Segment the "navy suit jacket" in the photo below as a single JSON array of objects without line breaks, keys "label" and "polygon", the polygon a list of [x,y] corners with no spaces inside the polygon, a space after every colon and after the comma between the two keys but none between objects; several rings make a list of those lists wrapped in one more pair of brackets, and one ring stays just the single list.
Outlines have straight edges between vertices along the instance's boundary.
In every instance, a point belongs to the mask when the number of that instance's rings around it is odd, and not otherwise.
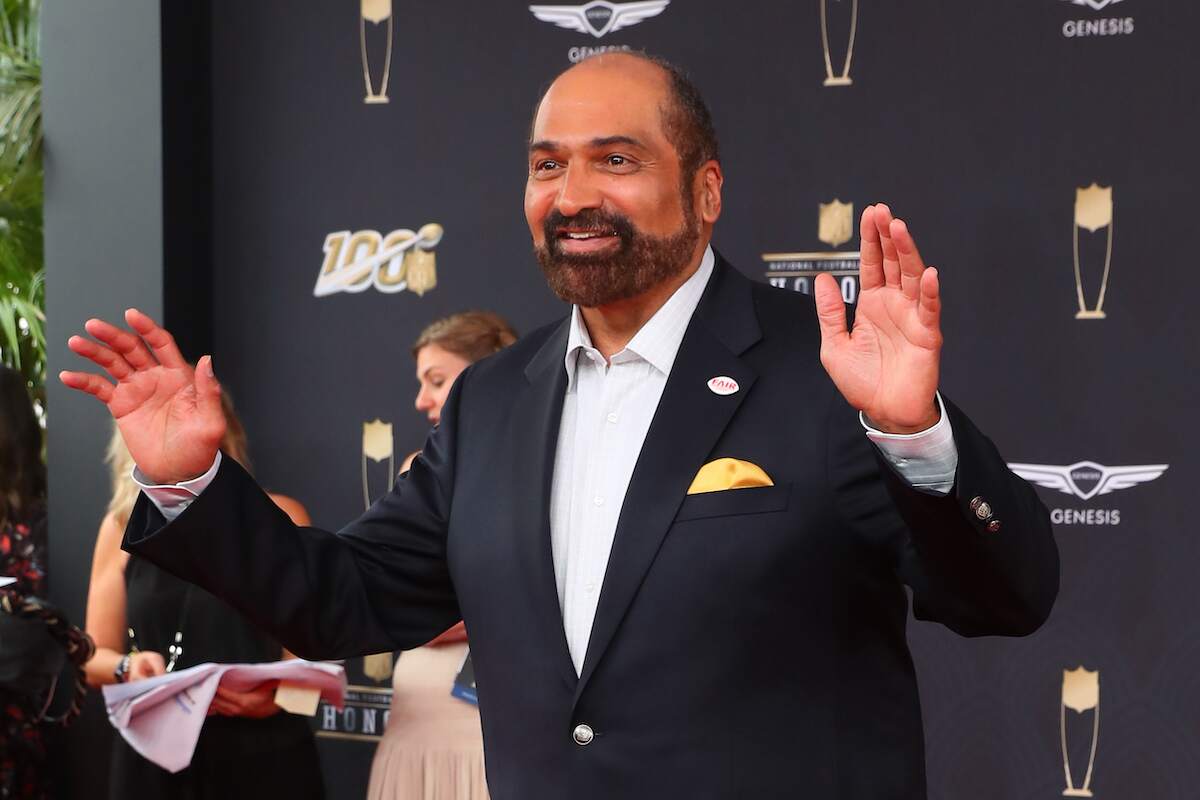
[{"label": "navy suit jacket", "polygon": [[[142,497],[126,533],[126,548],[222,597],[301,657],[333,658],[419,646],[463,617],[469,631],[482,716],[489,787],[493,800],[661,800],[666,797],[912,799],[925,797],[922,727],[914,672],[905,637],[910,587],[915,615],[968,635],[1026,635],[1046,619],[1058,588],[1058,559],[1047,511],[1027,484],[1010,472],[994,447],[951,402],[946,404],[959,453],[955,487],[947,497],[913,489],[880,457],[819,362],[819,336],[812,299],[750,282],[720,258],[685,336],[627,490],[581,676],[574,671],[565,640],[553,572],[548,513],[553,464],[566,380],[563,363],[568,319],[536,331],[460,376],[420,457],[395,489],[338,534],[294,526],[232,459],[225,458],[211,487],[170,524]],[[702,464],[722,456],[752,461],[771,475],[775,485],[688,496],[686,490]],[[991,534],[969,505],[984,497],[1002,528]],[[732,376],[741,390],[721,397],[706,386],[712,376]],[[589,724],[596,736],[583,747],[571,735],[577,724]]]}]

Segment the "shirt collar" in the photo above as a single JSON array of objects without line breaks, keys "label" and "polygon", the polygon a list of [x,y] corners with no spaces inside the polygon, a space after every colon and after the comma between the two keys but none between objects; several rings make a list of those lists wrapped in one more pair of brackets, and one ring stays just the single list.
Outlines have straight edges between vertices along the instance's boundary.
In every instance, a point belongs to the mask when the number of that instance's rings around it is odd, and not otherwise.
[{"label": "shirt collar", "polygon": [[[623,350],[613,356],[613,364],[639,357],[661,372],[664,376],[668,376],[688,325],[714,269],[715,257],[712,248],[707,246],[697,271],[687,279],[638,331]],[[574,388],[576,369],[580,352],[587,351],[599,356],[593,345],[579,306],[573,305],[564,365],[568,376],[568,392]]]}]

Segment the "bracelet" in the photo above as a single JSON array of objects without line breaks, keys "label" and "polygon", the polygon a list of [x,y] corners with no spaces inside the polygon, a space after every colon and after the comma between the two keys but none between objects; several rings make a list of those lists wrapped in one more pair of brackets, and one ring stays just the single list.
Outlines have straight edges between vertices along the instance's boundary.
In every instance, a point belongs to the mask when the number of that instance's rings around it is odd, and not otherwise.
[{"label": "bracelet", "polygon": [[118,662],[114,670],[114,677],[118,683],[123,683],[127,681],[130,666],[131,658],[130,654],[124,654]]}]

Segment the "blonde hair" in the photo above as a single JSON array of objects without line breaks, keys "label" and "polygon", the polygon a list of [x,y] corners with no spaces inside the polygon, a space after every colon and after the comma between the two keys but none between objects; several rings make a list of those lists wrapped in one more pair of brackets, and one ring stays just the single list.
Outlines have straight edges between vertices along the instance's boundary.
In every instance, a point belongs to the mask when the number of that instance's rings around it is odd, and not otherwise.
[{"label": "blonde hair", "polygon": [[[112,433],[106,452],[105,461],[109,465],[112,493],[107,509],[121,527],[127,524],[140,490],[131,477],[135,464],[114,421]],[[248,470],[250,466],[246,433],[234,409],[232,401],[228,394],[222,390],[221,397],[222,408],[226,421],[226,431],[221,443],[221,450]]]},{"label": "blonde hair", "polygon": [[497,313],[486,311],[469,311],[459,313],[434,321],[422,331],[412,348],[414,359],[424,346],[436,345],[472,363],[495,353],[516,341],[518,335],[508,322]]}]

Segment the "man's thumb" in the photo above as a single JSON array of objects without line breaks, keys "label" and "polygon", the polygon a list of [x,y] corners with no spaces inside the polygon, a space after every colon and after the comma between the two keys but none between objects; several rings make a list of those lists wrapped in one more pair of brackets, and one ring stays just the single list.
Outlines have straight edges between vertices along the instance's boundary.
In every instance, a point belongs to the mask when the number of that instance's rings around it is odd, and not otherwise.
[{"label": "man's thumb", "polygon": [[836,280],[828,274],[817,275],[814,285],[814,296],[817,314],[823,340],[831,340],[847,334],[846,310],[841,293],[838,288]]},{"label": "man's thumb", "polygon": [[205,414],[212,412],[222,413],[220,407],[220,396],[221,392],[220,385],[215,376],[211,355],[204,355],[197,364],[195,377],[196,387],[199,403]]}]

